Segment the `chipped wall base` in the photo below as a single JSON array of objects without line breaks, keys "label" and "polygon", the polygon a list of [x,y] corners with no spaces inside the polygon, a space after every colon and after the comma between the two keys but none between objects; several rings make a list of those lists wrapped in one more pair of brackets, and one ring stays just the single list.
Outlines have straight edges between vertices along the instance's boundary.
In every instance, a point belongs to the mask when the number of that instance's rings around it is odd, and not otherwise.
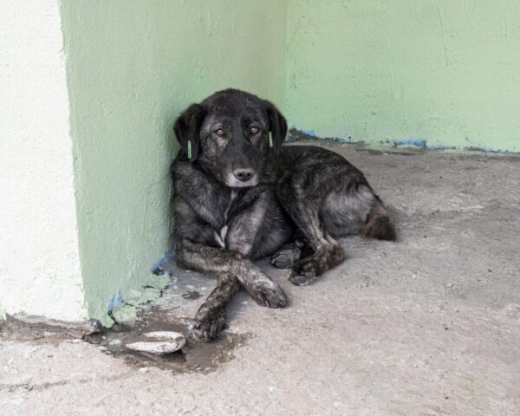
[{"label": "chipped wall base", "polygon": [[299,129],[295,126],[291,126],[287,140],[288,142],[292,142],[304,140],[324,140],[344,144],[355,144],[362,145],[368,148],[387,150],[402,148],[412,148],[433,151],[477,152],[483,153],[504,154],[519,154],[520,150],[516,151],[505,149],[499,149],[491,147],[465,146],[453,146],[438,144],[429,144],[426,139],[416,139],[386,140],[377,142],[371,141],[355,140],[351,135],[345,138],[339,137],[321,137],[317,136],[314,130],[309,130]]},{"label": "chipped wall base", "polygon": [[126,326],[133,326],[137,318],[139,312],[143,306],[157,301],[162,296],[163,292],[171,282],[171,277],[167,274],[159,276],[150,275],[143,279],[142,285],[138,288],[128,289],[123,293],[119,292],[111,298],[107,308],[107,313],[111,321],[104,320],[104,325],[109,327],[115,324]]}]

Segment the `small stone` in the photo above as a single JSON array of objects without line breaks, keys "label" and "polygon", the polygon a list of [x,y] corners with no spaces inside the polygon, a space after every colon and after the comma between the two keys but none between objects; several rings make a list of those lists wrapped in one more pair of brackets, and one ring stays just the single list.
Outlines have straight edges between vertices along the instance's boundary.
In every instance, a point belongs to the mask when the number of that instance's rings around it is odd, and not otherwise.
[{"label": "small stone", "polygon": [[115,339],[109,342],[110,347],[111,346],[118,346],[122,344],[122,341],[119,339]]},{"label": "small stone", "polygon": [[100,321],[96,319],[88,319],[83,325],[83,330],[85,335],[89,335],[101,332],[104,328]]},{"label": "small stone", "polygon": [[452,283],[448,283],[447,282],[446,287],[451,288],[455,285]]},{"label": "small stone", "polygon": [[102,340],[102,336],[98,333],[93,333],[95,334],[88,335],[84,337],[84,340],[89,343],[94,344],[101,344]]}]

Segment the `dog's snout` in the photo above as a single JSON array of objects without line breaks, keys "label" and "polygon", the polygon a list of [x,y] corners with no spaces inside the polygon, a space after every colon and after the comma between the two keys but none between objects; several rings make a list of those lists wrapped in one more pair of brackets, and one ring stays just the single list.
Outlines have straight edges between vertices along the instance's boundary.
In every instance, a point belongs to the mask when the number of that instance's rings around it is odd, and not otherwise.
[{"label": "dog's snout", "polygon": [[250,168],[238,168],[233,171],[234,176],[238,179],[243,182],[247,182],[248,181],[253,177],[255,173],[254,169]]}]

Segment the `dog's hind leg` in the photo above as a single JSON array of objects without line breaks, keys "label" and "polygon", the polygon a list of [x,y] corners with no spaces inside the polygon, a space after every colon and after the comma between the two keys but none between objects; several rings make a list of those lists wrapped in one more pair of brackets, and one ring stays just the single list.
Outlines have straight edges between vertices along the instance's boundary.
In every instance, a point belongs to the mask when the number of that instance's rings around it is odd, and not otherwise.
[{"label": "dog's hind leg", "polygon": [[321,210],[321,217],[324,224],[325,230],[337,238],[352,235],[359,235],[384,240],[394,241],[396,238],[395,228],[390,220],[388,211],[383,204],[381,200],[366,183],[360,183],[345,189],[337,190],[329,193],[322,203]]},{"label": "dog's hind leg", "polygon": [[396,241],[396,233],[395,228],[389,217],[388,211],[384,206],[380,199],[376,195],[376,199],[367,217],[366,222],[360,233],[362,236],[374,238],[382,240],[392,241]]},{"label": "dog's hind leg", "polygon": [[291,185],[291,181],[289,180],[280,184],[277,195],[280,201],[300,231],[305,237],[313,254],[296,262],[293,267],[293,273],[290,278],[291,283],[298,285],[305,285],[310,283],[323,273],[339,264],[344,260],[345,256],[344,252],[340,245],[325,231],[320,219],[320,202],[306,197],[300,188]]},{"label": "dog's hind leg", "polygon": [[198,310],[195,319],[193,331],[197,337],[205,341],[210,341],[217,338],[224,329],[227,315],[227,305],[232,298],[237,292],[241,286],[237,277],[229,273],[223,273],[218,276],[217,285],[205,301]]}]

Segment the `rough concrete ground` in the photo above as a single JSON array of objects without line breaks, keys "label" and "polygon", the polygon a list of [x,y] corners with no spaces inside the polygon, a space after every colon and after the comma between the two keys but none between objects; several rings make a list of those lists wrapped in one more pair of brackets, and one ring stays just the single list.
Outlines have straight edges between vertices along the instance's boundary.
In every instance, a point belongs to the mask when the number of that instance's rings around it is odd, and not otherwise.
[{"label": "rough concrete ground", "polygon": [[[137,361],[107,354],[102,348],[78,340],[48,337],[34,340],[11,333],[0,343],[0,407],[2,415],[263,415],[520,415],[520,156],[471,155],[403,150],[387,154],[350,145],[324,144],[341,153],[366,173],[370,182],[394,212],[400,236],[398,244],[350,238],[342,242],[350,257],[344,264],[309,287],[293,287],[287,280],[285,271],[277,271],[264,262],[263,266],[283,287],[291,298],[291,306],[281,311],[259,307],[242,292],[235,300],[231,311],[230,328],[225,338],[196,357],[191,366],[183,365],[199,347],[190,339],[192,348],[175,368],[150,361]],[[210,279],[194,274],[179,273],[162,299],[144,314],[158,326],[157,317],[163,317],[166,328],[169,322],[185,325],[204,298],[214,285]]]}]

